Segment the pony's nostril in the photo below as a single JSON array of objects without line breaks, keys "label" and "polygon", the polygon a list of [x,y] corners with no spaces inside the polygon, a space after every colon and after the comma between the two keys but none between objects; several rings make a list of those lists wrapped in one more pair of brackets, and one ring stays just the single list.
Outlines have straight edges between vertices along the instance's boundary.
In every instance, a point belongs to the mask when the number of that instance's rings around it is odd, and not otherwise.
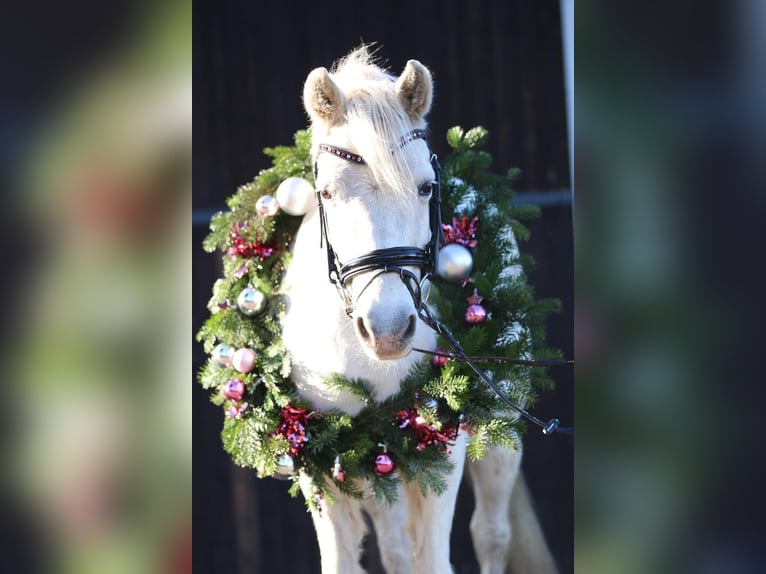
[{"label": "pony's nostril", "polygon": [[411,314],[409,317],[408,324],[405,330],[402,334],[402,339],[405,340],[411,339],[414,336],[416,327],[416,318],[414,314]]},{"label": "pony's nostril", "polygon": [[365,327],[363,318],[359,317],[357,320],[357,328],[360,335],[364,340],[370,340],[370,334],[366,327]]}]

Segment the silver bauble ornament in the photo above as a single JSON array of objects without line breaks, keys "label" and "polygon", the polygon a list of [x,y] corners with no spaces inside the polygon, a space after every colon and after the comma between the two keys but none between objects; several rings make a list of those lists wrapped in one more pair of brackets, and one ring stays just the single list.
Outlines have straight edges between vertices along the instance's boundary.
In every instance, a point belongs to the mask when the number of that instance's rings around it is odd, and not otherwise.
[{"label": "silver bauble ornament", "polygon": [[229,367],[232,362],[235,350],[223,342],[215,347],[212,353],[212,358],[217,365],[221,367]]},{"label": "silver bauble ornament", "polygon": [[264,310],[266,303],[266,298],[264,294],[252,287],[247,287],[241,291],[237,299],[237,305],[239,310],[244,314],[250,316],[257,314]]},{"label": "silver bauble ornament", "polygon": [[305,179],[298,177],[290,177],[283,181],[278,187],[276,193],[276,198],[278,203],[282,210],[291,215],[300,216],[306,214],[315,203],[315,191],[311,183]]},{"label": "silver bauble ornament", "polygon": [[425,399],[422,403],[424,407],[428,408],[428,409],[436,411],[438,409],[439,405],[438,400],[432,397],[430,397]]},{"label": "silver bauble ornament", "polygon": [[460,281],[467,278],[471,273],[473,265],[473,258],[470,251],[465,247],[456,243],[444,246],[439,252],[437,274],[444,279],[452,281]]},{"label": "silver bauble ornament", "polygon": [[293,474],[295,467],[293,458],[288,454],[282,454],[277,461],[277,468],[276,473],[273,477],[284,480],[289,478]]},{"label": "silver bauble ornament", "polygon": [[280,206],[275,198],[270,195],[262,195],[256,202],[255,208],[259,216],[264,218],[273,216],[277,214]]}]

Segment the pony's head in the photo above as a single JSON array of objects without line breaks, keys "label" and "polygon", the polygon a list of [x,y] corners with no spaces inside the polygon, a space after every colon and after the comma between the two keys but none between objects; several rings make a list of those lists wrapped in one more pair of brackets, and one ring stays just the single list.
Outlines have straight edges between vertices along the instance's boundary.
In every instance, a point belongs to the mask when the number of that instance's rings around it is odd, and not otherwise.
[{"label": "pony's head", "polygon": [[[319,67],[309,74],[304,87],[304,104],[310,117],[317,186],[325,213],[327,237],[341,264],[380,250],[404,246],[424,248],[430,239],[429,206],[431,184],[435,176],[428,147],[423,139],[402,140],[403,136],[426,127],[425,117],[431,108],[432,81],[430,72],[416,60],[410,60],[399,77],[392,76],[373,63],[367,48],[360,48],[347,56],[331,72]],[[382,360],[399,358],[409,354],[418,324],[415,303],[400,274],[378,268],[352,275],[343,285],[357,337],[371,357]],[[420,277],[422,270],[416,267],[401,266]],[[346,151],[360,160],[351,161],[336,150]]]}]

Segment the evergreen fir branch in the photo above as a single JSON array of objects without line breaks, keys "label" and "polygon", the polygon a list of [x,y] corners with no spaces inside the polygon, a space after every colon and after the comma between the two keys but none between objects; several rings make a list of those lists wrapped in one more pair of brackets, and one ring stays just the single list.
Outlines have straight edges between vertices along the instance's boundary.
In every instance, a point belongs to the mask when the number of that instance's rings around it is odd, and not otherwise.
[{"label": "evergreen fir branch", "polygon": [[375,402],[375,391],[370,382],[364,379],[348,379],[337,373],[335,373],[323,379],[323,383],[330,388],[349,392],[356,396],[367,404],[371,404]]},{"label": "evergreen fir branch", "polygon": [[474,429],[473,435],[469,437],[466,447],[466,453],[470,460],[475,461],[481,460],[483,458],[487,455],[489,448],[489,437],[486,425],[481,425]]},{"label": "evergreen fir branch", "polygon": [[521,169],[517,167],[511,167],[506,173],[506,178],[510,181],[516,181],[520,179],[523,173]]},{"label": "evergreen fir branch", "polygon": [[230,378],[230,374],[219,366],[211,359],[201,366],[198,376],[198,380],[205,389],[218,389]]},{"label": "evergreen fir branch", "polygon": [[399,480],[395,472],[393,476],[383,477],[372,474],[369,478],[371,488],[375,497],[378,502],[390,508],[398,501],[398,496]]},{"label": "evergreen fir branch", "polygon": [[359,486],[356,481],[346,480],[342,482],[336,481],[335,484],[339,491],[345,495],[357,500],[362,500],[365,498],[366,494],[365,490]]},{"label": "evergreen fir branch", "polygon": [[[459,413],[465,403],[471,387],[471,380],[468,376],[462,375],[454,375],[446,374],[439,379],[435,379],[428,382],[424,387],[424,392],[433,397],[444,400],[449,408],[454,412]],[[456,366],[449,368],[454,371],[458,368],[456,363],[451,364]]]},{"label": "evergreen fir branch", "polygon": [[230,229],[228,222],[228,214],[224,212],[219,211],[212,216],[209,226],[210,232],[208,236],[202,241],[203,248],[206,252],[211,253],[218,249],[223,249],[226,243]]},{"label": "evergreen fir branch", "polygon": [[300,483],[297,479],[293,479],[290,486],[288,490],[288,492],[292,498],[296,498],[301,491],[300,484]]},{"label": "evergreen fir branch", "polygon": [[261,447],[262,446],[256,438],[258,434],[254,428],[255,422],[252,418],[248,418],[240,420],[229,418],[224,421],[224,426],[221,435],[224,448],[232,457],[235,463],[241,466],[253,468],[257,468],[259,459],[263,454]]},{"label": "evergreen fir branch", "polygon": [[[541,214],[541,210],[539,206],[530,204],[511,204],[508,208],[507,214],[510,218],[513,225],[513,220],[526,220],[538,219]],[[518,229],[520,233],[527,238],[529,234],[525,227],[518,221],[517,221],[515,230]]]},{"label": "evergreen fir branch", "polygon": [[464,133],[463,129],[459,126],[455,126],[447,129],[446,139],[449,145],[455,150],[461,150],[461,145],[463,141]]},{"label": "evergreen fir branch", "polygon": [[455,465],[444,451],[439,451],[437,456],[431,458],[427,461],[417,459],[413,459],[413,463],[410,468],[414,476],[417,477],[418,485],[423,496],[428,496],[431,494],[438,496],[442,495],[446,490],[448,484],[445,477],[451,474],[454,470]]},{"label": "evergreen fir branch", "polygon": [[488,136],[488,132],[483,126],[477,126],[470,129],[465,133],[464,140],[466,145],[471,149],[481,147],[485,143]]},{"label": "evergreen fir branch", "polygon": [[490,444],[518,451],[521,446],[521,441],[514,421],[506,418],[497,417],[490,421],[486,426],[487,437]]}]

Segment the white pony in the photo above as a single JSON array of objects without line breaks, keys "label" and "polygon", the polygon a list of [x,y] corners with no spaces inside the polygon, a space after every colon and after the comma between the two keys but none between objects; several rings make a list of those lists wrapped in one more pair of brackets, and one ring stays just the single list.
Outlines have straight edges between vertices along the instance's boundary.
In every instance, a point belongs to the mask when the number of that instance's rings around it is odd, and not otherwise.
[{"label": "white pony", "polygon": [[[375,65],[365,47],[345,57],[332,73],[320,67],[310,73],[304,87],[304,105],[311,119],[312,155],[317,167],[316,189],[322,190],[328,235],[340,261],[347,261],[375,250],[401,246],[425,246],[430,238],[428,197],[422,185],[434,179],[428,146],[422,138],[399,146],[401,136],[423,127],[433,99],[431,73],[420,63],[411,59],[398,79]],[[327,257],[319,244],[320,210],[312,209],[305,217],[296,238],[293,257],[283,284],[289,307],[283,322],[283,337],[293,363],[292,375],[302,397],[319,410],[335,409],[355,415],[365,406],[356,396],[326,388],[321,382],[329,373],[370,380],[380,400],[396,394],[401,380],[422,356],[410,353],[412,347],[435,349],[435,333],[418,320],[412,297],[398,274],[369,272],[354,277],[348,286],[354,313],[349,317],[335,287],[327,279]],[[390,507],[379,505],[373,497],[359,502],[334,491],[336,503],[324,505],[323,513],[311,511],[321,553],[322,573],[360,574],[361,543],[366,532],[363,511],[371,517],[379,540],[382,562],[388,574],[443,574],[451,572],[449,544],[454,508],[465,460],[465,438],[462,434],[450,451],[455,466],[444,495],[423,497],[417,485],[402,483],[397,503]],[[556,571],[519,471],[521,453],[495,448],[480,462],[467,464],[477,504],[470,527],[482,574],[516,572],[544,574]],[[351,151],[365,159],[363,166],[318,149],[320,144]],[[311,497],[311,481],[303,475],[300,480],[305,497]]]}]

